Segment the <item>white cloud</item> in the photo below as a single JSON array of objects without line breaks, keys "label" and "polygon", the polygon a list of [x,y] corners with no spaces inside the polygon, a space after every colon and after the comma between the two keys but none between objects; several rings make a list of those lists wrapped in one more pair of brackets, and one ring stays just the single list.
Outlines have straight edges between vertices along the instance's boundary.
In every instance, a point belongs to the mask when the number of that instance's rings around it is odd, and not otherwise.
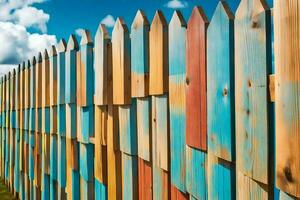
[{"label": "white cloud", "polygon": [[179,0],[170,0],[166,5],[165,3],[165,7],[173,9],[179,9],[188,7],[188,3],[187,2],[182,0],[183,1]]},{"label": "white cloud", "polygon": [[[0,42],[1,46],[0,51],[0,75],[5,74],[18,64],[31,58],[39,52],[47,48],[51,45],[55,45],[57,42],[56,36],[52,35],[45,34],[47,30],[47,23],[51,17],[46,13],[42,10],[35,8],[33,4],[45,2],[47,0],[0,0]],[[43,33],[31,33],[26,29],[32,27]]]},{"label": "white cloud", "polygon": [[81,37],[83,33],[84,30],[81,28],[79,28],[75,30],[75,33],[79,36]]},{"label": "white cloud", "polygon": [[42,32],[44,33],[47,32],[47,27],[46,25],[50,18],[49,14],[44,13],[44,11],[43,10],[39,10],[34,7],[24,7],[20,9],[18,9],[13,13],[13,17],[16,21],[16,23],[22,25],[26,27],[33,27],[37,28]]},{"label": "white cloud", "polygon": [[111,28],[112,27],[114,26],[115,22],[115,20],[113,16],[112,15],[108,15],[104,17],[101,21],[102,24],[106,25],[106,26]]},{"label": "white cloud", "polygon": [[6,74],[10,71],[11,71],[19,65],[1,65],[0,63],[0,77],[5,75]]}]

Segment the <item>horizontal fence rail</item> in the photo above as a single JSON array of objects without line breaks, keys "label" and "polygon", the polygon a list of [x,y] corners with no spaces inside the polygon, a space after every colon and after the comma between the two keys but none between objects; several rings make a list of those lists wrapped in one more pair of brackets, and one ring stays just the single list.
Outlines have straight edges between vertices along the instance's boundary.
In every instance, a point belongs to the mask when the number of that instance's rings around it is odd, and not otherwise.
[{"label": "horizontal fence rail", "polygon": [[[200,7],[194,8],[187,22],[179,11],[175,11],[169,24],[160,10],[156,12],[151,23],[140,9],[129,28],[122,18],[117,18],[111,37],[104,25],[100,24],[94,38],[87,29],[83,31],[80,43],[73,34],[67,42],[62,39],[56,46],[52,46],[31,59],[23,63],[0,79],[0,174],[11,191],[21,199],[129,199],[154,200],[253,199],[300,199],[299,136],[299,104],[298,100],[299,64],[299,43],[293,47],[292,43],[299,40],[299,3],[295,0],[288,0],[290,4],[278,0],[275,4],[275,59],[278,79],[274,74],[272,42],[273,24],[271,10],[263,0],[242,0],[234,16],[224,1],[220,1],[210,21]],[[286,20],[289,12],[295,29],[291,30]],[[294,11],[286,5],[294,6],[298,11]],[[274,100],[276,104],[276,124]],[[275,126],[278,130],[275,136]]]}]

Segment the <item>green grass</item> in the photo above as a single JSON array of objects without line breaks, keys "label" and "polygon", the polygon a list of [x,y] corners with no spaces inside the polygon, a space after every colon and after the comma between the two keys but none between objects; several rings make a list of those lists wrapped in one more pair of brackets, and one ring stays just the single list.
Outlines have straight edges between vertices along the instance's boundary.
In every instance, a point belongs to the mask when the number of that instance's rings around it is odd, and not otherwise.
[{"label": "green grass", "polygon": [[13,194],[9,192],[8,188],[6,186],[3,179],[0,179],[0,199],[3,200],[12,200],[16,199],[13,195]]}]

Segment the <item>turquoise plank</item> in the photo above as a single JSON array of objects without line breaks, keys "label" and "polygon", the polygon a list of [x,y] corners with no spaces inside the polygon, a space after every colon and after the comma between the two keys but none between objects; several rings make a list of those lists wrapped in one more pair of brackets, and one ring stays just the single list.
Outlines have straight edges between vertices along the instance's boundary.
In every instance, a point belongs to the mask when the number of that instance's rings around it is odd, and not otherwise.
[{"label": "turquoise plank", "polygon": [[66,152],[66,138],[61,136],[58,136],[58,158],[57,175],[57,179],[59,186],[63,188],[66,187]]},{"label": "turquoise plank", "polygon": [[14,110],[11,111],[10,119],[11,123],[11,127],[15,129],[16,127],[17,129],[16,124],[17,123],[16,120],[17,120],[16,117],[16,111]]},{"label": "turquoise plank", "polygon": [[136,116],[137,118],[136,108],[137,104],[135,98],[134,97],[131,101],[131,105],[125,105],[119,106],[119,129],[120,139],[119,137],[120,143],[120,151],[121,151],[130,155],[137,155],[137,149],[138,151],[137,142],[137,121]]},{"label": "turquoise plank", "polygon": [[66,106],[65,104],[61,104],[57,106],[57,115],[58,113],[57,120],[57,127],[58,135],[62,136],[66,136],[66,112],[65,108],[66,110]]},{"label": "turquoise plank", "polygon": [[219,2],[207,31],[207,100],[208,146],[208,151],[221,158],[230,161],[235,161],[235,142],[234,93],[234,17],[224,2]]},{"label": "turquoise plank", "polygon": [[208,199],[207,196],[207,179],[206,175],[207,171],[206,172],[207,166],[207,155],[206,153],[196,149],[190,147],[186,145],[186,188],[189,194],[191,194],[198,199]]},{"label": "turquoise plank", "polygon": [[[20,160],[19,155],[20,149],[20,145],[19,141],[16,136],[15,139],[15,153],[16,151],[15,157],[14,174],[14,187],[17,193],[18,191],[19,193],[19,180],[18,176],[19,178],[20,168],[19,162]],[[2,146],[2,141],[1,144]]]},{"label": "turquoise plank", "polygon": [[42,200],[50,200],[50,176],[46,174],[42,173],[42,183],[41,190],[42,196]]},{"label": "turquoise plank", "polygon": [[214,156],[211,152],[208,155],[208,168],[207,172],[208,180],[208,199],[216,200],[221,199],[227,200],[236,199],[235,196],[236,193],[235,188],[235,166],[234,164],[227,161]]},{"label": "turquoise plank", "polygon": [[66,125],[66,137],[69,138],[76,138],[77,136],[77,108],[77,104],[67,104],[66,107],[66,113],[69,117],[68,123]]},{"label": "turquoise plank", "polygon": [[[66,91],[65,93],[66,85],[66,63],[67,65],[65,51],[63,51],[59,50],[57,57],[58,61],[57,72],[57,103],[60,104],[64,104],[65,102],[65,97]],[[68,54],[69,58],[71,57]],[[63,39],[62,41],[64,41]]]},{"label": "turquoise plank", "polygon": [[34,180],[34,148],[30,147],[29,146],[28,156],[28,160],[29,164],[28,165],[29,169],[28,167],[28,172],[29,180],[32,181]]},{"label": "turquoise plank", "polygon": [[138,156],[144,160],[151,162],[150,161],[150,157],[151,145],[150,141],[151,141],[150,129],[151,119],[150,120],[151,112],[151,98],[149,97],[144,97],[146,98],[141,98],[137,99],[137,129],[138,149]]},{"label": "turquoise plank", "polygon": [[30,119],[29,124],[29,129],[27,130],[31,131],[35,131],[36,121],[36,109],[34,108],[30,108],[29,111],[29,121]]},{"label": "turquoise plank", "polygon": [[57,200],[57,194],[58,190],[57,192],[57,188],[56,185],[57,187],[56,181],[52,180],[51,179],[50,177],[50,200]]},{"label": "turquoise plank", "polygon": [[107,186],[100,182],[96,179],[95,180],[95,200],[106,200],[108,199],[107,192]]},{"label": "turquoise plank", "polygon": [[185,193],[186,192],[185,175],[185,161],[186,127],[185,104],[185,90],[186,68],[186,23],[183,18],[179,11],[175,11],[169,25],[169,87],[170,119],[170,140],[171,162],[171,184],[177,187],[181,191]]},{"label": "turquoise plank", "polygon": [[[76,54],[78,46],[75,36],[71,35],[69,40],[68,42],[68,46],[67,51],[65,55],[65,99],[65,103],[76,103],[76,71],[77,73],[76,64]],[[70,47],[73,46],[75,47]]]},{"label": "turquoise plank", "polygon": [[[50,99],[50,106],[57,105],[57,98],[58,94],[56,93],[54,96],[54,93],[53,93],[55,90],[58,91],[58,60],[57,51],[55,46],[51,46],[49,52],[49,87],[50,93],[49,97]],[[55,89],[55,84],[53,83],[56,83],[56,87]],[[52,85],[53,88],[51,88],[51,83]]]},{"label": "turquoise plank", "polygon": [[35,145],[35,132],[33,131],[28,131],[29,135],[29,143],[30,147],[34,147]]},{"label": "turquoise plank", "polygon": [[78,171],[74,170],[72,170],[72,200],[79,200],[80,198],[80,176]]},{"label": "turquoise plank", "polygon": [[85,143],[89,143],[89,138],[93,136],[94,134],[94,105],[86,107],[81,107],[81,133],[80,142]]},{"label": "turquoise plank", "polygon": [[79,164],[80,168],[80,175],[84,180],[89,182],[93,180],[94,178],[94,145],[92,144],[85,144],[81,143],[79,144],[80,154],[80,160]]},{"label": "turquoise plank", "polygon": [[123,175],[122,182],[122,186],[123,186],[122,190],[123,194],[122,196],[124,200],[129,200],[138,199],[138,161],[136,156],[127,155],[126,153],[122,153],[122,168],[123,166],[122,173],[122,177]]},{"label": "turquoise plank", "polygon": [[57,168],[58,164],[57,145],[57,139],[58,135],[51,134],[50,139],[50,177],[51,181],[53,180],[57,180]]},{"label": "turquoise plank", "polygon": [[[269,155],[268,157],[270,139],[269,138],[268,121],[269,123],[268,114],[268,73],[271,69],[271,37],[270,33],[271,23],[270,19],[271,17],[269,9],[262,1],[258,1],[242,0],[237,10],[235,21],[235,98],[236,122],[236,157],[237,169],[248,177],[265,184],[268,184],[268,178]],[[248,16],[255,16],[255,18]]]},{"label": "turquoise plank", "polygon": [[89,31],[84,31],[83,35],[82,36],[80,47],[81,63],[81,80],[83,81],[81,87],[85,87],[80,91],[84,92],[83,91],[86,93],[82,93],[82,100],[84,102],[84,106],[90,106],[93,104],[94,86],[94,81],[93,60],[93,43],[90,38],[90,34]]},{"label": "turquoise plank", "polygon": [[38,120],[37,119],[38,123],[36,126],[36,131],[41,133],[42,131],[42,108],[38,108],[37,112],[36,110],[37,114]]},{"label": "turquoise plank", "polygon": [[43,128],[42,126],[42,132],[48,134],[50,133],[50,107],[46,107],[42,108],[43,112],[42,111],[43,118],[42,116],[43,122],[42,122],[44,126]]}]

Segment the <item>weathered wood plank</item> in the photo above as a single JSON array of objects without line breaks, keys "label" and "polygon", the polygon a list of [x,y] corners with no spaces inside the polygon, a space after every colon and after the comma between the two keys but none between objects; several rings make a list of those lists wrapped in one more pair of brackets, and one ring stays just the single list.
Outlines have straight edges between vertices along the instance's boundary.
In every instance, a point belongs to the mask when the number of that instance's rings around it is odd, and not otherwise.
[{"label": "weathered wood plank", "polygon": [[138,157],[136,156],[129,155],[125,153],[122,153],[122,199],[127,200],[138,200]]},{"label": "weathered wood plank", "polygon": [[186,142],[188,145],[201,150],[207,150],[207,113],[206,86],[206,43],[208,20],[201,7],[195,7],[193,10],[187,26],[187,35],[186,62],[187,66],[186,73],[186,130]]},{"label": "weathered wood plank", "polygon": [[[60,99],[59,103],[76,103],[76,94],[78,87],[79,89],[80,84],[79,83],[77,87],[77,68],[79,68],[80,67],[76,64],[80,64],[80,62],[77,62],[77,55],[76,51],[78,50],[78,43],[75,36],[71,35],[68,41],[67,48],[67,50],[65,54],[65,75],[63,75],[64,71],[61,67],[63,67],[63,65],[61,66],[60,64],[60,69],[59,73],[63,76],[65,76],[65,94],[61,96],[61,97],[65,96],[65,101],[63,101],[63,98]],[[81,93],[77,93],[78,96]],[[61,82],[63,80],[62,76]]]},{"label": "weathered wood plank", "polygon": [[187,200],[189,199],[189,195],[186,193],[184,193],[177,189],[175,186],[171,185],[171,200]]},{"label": "weathered wood plank", "polygon": [[47,52],[46,48],[43,54],[42,67],[42,91],[41,89],[42,97],[42,107],[49,107],[50,105],[50,67],[48,51]]},{"label": "weathered wood plank", "polygon": [[142,159],[150,162],[152,160],[151,157],[151,142],[150,144],[151,138],[151,117],[151,98],[149,97],[145,97],[143,98],[138,98],[137,101],[137,125],[138,153],[139,158],[143,158]]},{"label": "weathered wood plank", "polygon": [[162,95],[160,96],[152,96],[151,102],[152,112],[151,116],[152,130],[152,160],[153,166],[157,166],[166,171],[169,171],[169,159],[170,155],[169,148],[170,142],[169,135],[169,127],[168,104],[168,95]]},{"label": "weathered wood plank", "polygon": [[[37,57],[36,71],[35,77],[36,81],[35,95],[36,97],[36,106],[37,108],[41,108],[42,104],[42,85],[43,81],[42,72],[42,55],[40,52]],[[20,84],[20,91],[21,89],[21,82]],[[20,76],[20,82],[21,80],[21,74]]]},{"label": "weathered wood plank", "polygon": [[95,200],[100,200],[105,199],[103,200],[107,199],[107,186],[102,183],[96,179],[95,180]]},{"label": "weathered wood plank", "polygon": [[186,133],[186,117],[185,113],[186,105],[185,84],[186,74],[186,61],[185,57],[186,47],[186,24],[183,17],[179,11],[175,11],[171,20],[169,27],[169,92],[170,126],[170,140],[171,162],[171,184],[177,187],[181,192],[186,192],[185,177],[185,155]]},{"label": "weathered wood plank", "polygon": [[207,199],[207,168],[207,154],[197,149],[195,149],[186,145],[186,180],[185,178],[186,184],[186,189],[188,193],[192,195],[198,199]]},{"label": "weathered wood plank", "polygon": [[64,188],[66,187],[66,171],[67,163],[66,156],[71,157],[71,156],[73,157],[75,155],[69,154],[67,156],[66,151],[66,138],[61,136],[58,136],[57,143],[57,164],[58,162],[57,171],[57,180],[59,187]]},{"label": "weathered wood plank", "polygon": [[138,181],[139,193],[139,199],[142,200],[152,200],[152,170],[151,163],[144,160],[140,158],[138,158],[138,175],[139,183]]},{"label": "weathered wood plank", "polygon": [[80,143],[79,146],[80,155],[79,170],[81,178],[88,182],[92,181],[94,178],[94,145],[92,144],[86,144]]},{"label": "weathered wood plank", "polygon": [[[35,89],[36,87],[36,68],[37,66],[36,61],[36,57],[33,57],[31,61],[30,74],[30,107],[33,108],[35,107],[36,101]],[[18,94],[17,92],[18,90],[18,83],[16,79],[15,85],[16,87],[16,102],[19,102],[17,101],[18,97],[17,98]],[[17,79],[17,75],[16,78]]]},{"label": "weathered wood plank", "polygon": [[66,137],[68,138],[72,138],[72,139],[77,137],[77,111],[76,104],[67,104],[65,105],[66,119]]},{"label": "weathered wood plank", "polygon": [[90,106],[93,104],[94,86],[94,82],[93,61],[93,42],[91,38],[90,33],[88,30],[84,30],[82,36],[80,44],[81,65],[80,76],[81,76],[80,81],[81,85],[80,90],[81,88],[81,97],[80,106]]},{"label": "weathered wood plank", "polygon": [[154,18],[153,18],[149,34],[150,56],[149,81],[149,95],[159,95],[168,92],[168,76],[169,72],[168,65],[168,25],[164,16],[162,12],[158,10],[155,14]]},{"label": "weathered wood plank", "polygon": [[168,200],[170,197],[170,190],[169,186],[170,184],[169,179],[169,175],[167,171],[165,171],[159,167],[158,167],[154,165],[152,166],[153,180],[153,200]]},{"label": "weathered wood plank", "polygon": [[[57,85],[58,75],[58,60],[57,51],[55,46],[51,46],[51,47],[49,51],[49,71],[50,73],[49,78],[50,102],[50,106],[58,105],[57,104],[57,95],[58,89]],[[60,41],[59,46],[61,42],[62,41]]]},{"label": "weathered wood plank", "polygon": [[299,143],[300,139],[299,122],[299,82],[300,78],[299,74],[299,54],[300,50],[299,39],[300,28],[299,23],[300,1],[289,0],[287,1],[275,1],[274,13],[275,17],[274,24],[275,22],[275,59],[276,71],[275,90],[276,94],[275,98],[276,124],[276,185],[283,191],[299,198],[300,198],[300,164],[299,159],[300,147]]},{"label": "weathered wood plank", "polygon": [[143,97],[148,96],[149,90],[149,36],[150,26],[147,18],[143,11],[138,10],[131,27],[131,35],[130,33],[131,41],[131,59],[132,63],[131,72],[131,91],[132,97]]},{"label": "weathered wood plank", "polygon": [[105,25],[101,24],[100,24],[97,30],[97,32],[95,36],[94,59],[94,74],[95,78],[94,81],[95,81],[94,85],[95,89],[94,94],[94,104],[97,105],[107,105],[108,103],[112,103],[112,76],[112,47],[110,37],[105,27]]},{"label": "weathered wood plank", "polygon": [[267,102],[268,92],[267,77],[269,68],[271,68],[270,55],[271,48],[270,41],[271,37],[270,32],[270,11],[264,0],[242,0],[236,13],[235,26],[235,57],[235,98],[236,120],[236,151],[237,169],[249,177],[266,184],[268,183],[268,166],[269,162],[268,149],[269,144],[268,131],[268,117]]},{"label": "weathered wood plank", "polygon": [[234,88],[234,23],[233,25],[234,16],[225,2],[219,2],[207,31],[207,124],[208,144],[209,152],[220,158],[230,161],[235,161],[235,133]]},{"label": "weathered wood plank", "polygon": [[83,143],[88,144],[89,142],[90,137],[93,137],[94,135],[94,106],[92,105],[93,106],[84,107],[80,107],[80,116],[81,130],[77,136],[78,141],[82,142]]},{"label": "weathered wood plank", "polygon": [[215,200],[222,199],[227,200],[236,199],[236,189],[235,184],[236,180],[235,173],[235,168],[234,164],[216,157],[213,153],[208,153],[207,181],[208,195],[208,199]]},{"label": "weathered wood plank", "polygon": [[[65,103],[65,97],[66,79],[66,43],[64,39],[62,39],[57,46],[58,53],[57,56],[57,84],[56,82],[57,92],[56,97],[53,97],[54,99],[56,98],[56,104],[61,104]],[[69,77],[69,74],[68,75]]]},{"label": "weathered wood plank", "polygon": [[134,97],[131,101],[131,105],[129,105],[119,106],[119,131],[120,151],[121,151],[130,155],[137,155],[137,149],[138,151],[137,142],[137,114],[136,110],[137,105],[136,101],[137,101]]},{"label": "weathered wood plank", "polygon": [[115,24],[112,34],[112,55],[113,63],[112,61],[113,94],[113,103],[119,105],[130,104],[131,100],[131,79],[130,46],[130,38],[128,29],[123,19],[122,18],[118,18]]},{"label": "weathered wood plank", "polygon": [[[70,125],[69,124],[67,120],[68,119],[68,115],[67,108],[68,108],[70,104],[61,104],[57,105],[57,131],[58,135],[62,136],[66,136],[67,131],[67,127],[66,126]],[[75,115],[74,113],[75,117],[72,119],[75,120],[70,123],[76,124],[76,112]],[[76,131],[75,134],[76,136]]]}]

